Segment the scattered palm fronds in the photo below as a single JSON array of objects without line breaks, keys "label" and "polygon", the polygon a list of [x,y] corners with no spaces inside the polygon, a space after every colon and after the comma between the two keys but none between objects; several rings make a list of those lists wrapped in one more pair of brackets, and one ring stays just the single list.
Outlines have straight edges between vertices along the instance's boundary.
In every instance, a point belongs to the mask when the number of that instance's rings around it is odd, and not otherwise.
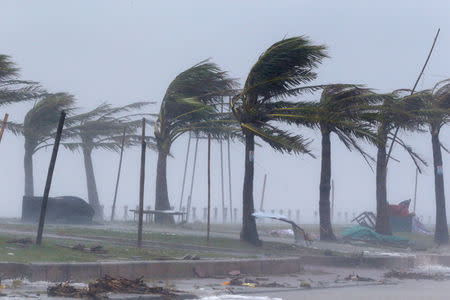
[{"label": "scattered palm fronds", "polygon": [[96,299],[108,299],[107,293],[134,294],[156,294],[170,297],[171,299],[176,297],[179,291],[162,287],[150,287],[144,282],[142,278],[138,278],[134,280],[127,279],[121,277],[115,278],[105,275],[105,276],[89,283],[87,288],[76,288],[68,282],[63,283],[59,283],[53,286],[49,286],[47,290],[48,296]]},{"label": "scattered palm fronds", "polygon": [[440,273],[429,273],[423,272],[403,271],[392,270],[388,272],[383,275],[387,278],[409,279],[421,279],[438,280],[442,280],[449,279],[449,275],[448,274]]},{"label": "scattered palm fronds", "polygon": [[106,254],[107,252],[107,250],[100,245],[93,246],[91,247],[87,247],[83,244],[77,244],[73,246],[58,245],[58,246],[71,249],[74,250],[89,253],[102,254]]}]

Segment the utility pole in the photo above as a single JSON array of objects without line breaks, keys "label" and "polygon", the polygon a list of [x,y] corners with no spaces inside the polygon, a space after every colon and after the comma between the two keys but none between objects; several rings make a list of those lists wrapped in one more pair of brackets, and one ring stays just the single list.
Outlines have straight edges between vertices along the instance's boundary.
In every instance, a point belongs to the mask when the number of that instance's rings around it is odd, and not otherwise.
[{"label": "utility pole", "polygon": [[8,117],[9,115],[6,113],[3,121],[2,124],[0,131],[0,142],[1,142],[4,131],[7,123]]},{"label": "utility pole", "polygon": [[66,114],[63,110],[60,116],[58,125],[56,133],[55,142],[54,142],[52,154],[48,171],[46,183],[44,191],[43,199],[42,199],[40,216],[37,235],[36,242],[37,245],[41,245],[44,225],[48,200],[49,193],[51,185],[53,173],[56,161],[58,151],[60,142]]},{"label": "utility pole", "polygon": [[142,136],[141,155],[140,176],[140,180],[139,203],[139,212],[138,235],[138,247],[141,248],[142,246],[142,237],[143,217],[144,195],[145,172],[145,158],[146,152],[145,129],[145,118],[143,118],[142,121]]},{"label": "utility pole", "polygon": [[211,176],[210,171],[211,143],[211,137],[209,133],[208,135],[208,160],[207,164],[208,178],[208,203],[207,222],[207,240],[209,243],[210,233],[210,217],[211,199],[211,185],[210,178]]},{"label": "utility pole", "polygon": [[123,157],[124,145],[126,130],[126,128],[123,129],[123,134],[121,143],[121,147],[119,163],[118,172],[116,181],[115,190],[114,196],[112,209],[111,216],[111,222],[113,221],[115,214],[115,210],[117,195],[119,182],[120,178],[122,162]]},{"label": "utility pole", "polygon": [[262,213],[263,209],[263,205],[264,201],[265,190],[266,184],[267,174],[265,174],[264,177],[262,192],[261,200],[260,205],[260,210]]}]

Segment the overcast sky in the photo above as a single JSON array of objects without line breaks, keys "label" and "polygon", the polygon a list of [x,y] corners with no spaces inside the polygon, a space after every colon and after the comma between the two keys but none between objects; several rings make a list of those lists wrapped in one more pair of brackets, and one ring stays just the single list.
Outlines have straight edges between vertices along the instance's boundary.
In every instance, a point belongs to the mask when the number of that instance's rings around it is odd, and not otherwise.
[{"label": "overcast sky", "polygon": [[[10,1],[0,0],[0,53],[10,55],[21,69],[21,78],[38,81],[50,92],[68,92],[74,94],[81,110],[91,109],[104,101],[117,105],[143,100],[159,102],[148,110],[155,113],[167,87],[177,74],[208,57],[242,83],[252,65],[260,54],[273,43],[285,37],[307,35],[314,43],[327,45],[329,57],[319,69],[317,83],[359,83],[385,93],[400,88],[411,88],[424,62],[437,29],[442,30],[434,52],[418,89],[430,88],[435,82],[450,77],[450,34],[449,1],[179,1],[79,1]],[[280,155],[263,144],[255,150],[255,206],[259,207],[264,174],[268,175],[265,199],[265,209],[300,209],[302,218],[311,221],[318,208],[320,165],[320,136],[310,130],[294,129],[313,140],[312,150],[318,157]],[[357,153],[350,153],[333,137],[332,142],[332,176],[335,182],[335,212],[359,213],[364,210],[375,210],[375,175]],[[23,139],[6,132],[0,146],[1,216],[20,216],[23,187]],[[74,195],[86,198],[87,194],[82,155],[61,149],[56,166],[51,195]],[[394,155],[400,162],[391,162],[388,172],[388,201],[394,203],[413,197],[415,168],[405,154],[395,147]],[[136,206],[138,198],[139,150],[127,149],[124,156],[123,179],[119,188],[118,215],[122,217],[124,205]],[[98,150],[94,155],[94,165],[101,202],[110,210],[119,155]],[[182,137],[174,144],[168,164],[169,196],[172,204],[178,208],[187,139]],[[424,216],[425,222],[435,213],[433,169],[429,166],[419,178],[417,198],[417,213]],[[231,147],[232,191],[233,205],[241,210],[244,154],[244,145],[235,142]],[[206,143],[201,141],[192,205],[199,207],[206,206]],[[42,195],[51,149],[35,154],[35,190],[37,195]],[[214,142],[212,158],[213,206],[221,207],[219,146]],[[402,134],[405,139],[432,164],[430,134]],[[156,155],[152,152],[148,153],[145,199],[147,205],[154,206],[154,194]],[[1,117],[8,111],[12,120],[21,122],[33,103],[0,108]],[[450,161],[444,152],[445,191],[450,192]],[[450,131],[445,128],[440,139],[449,146]],[[375,149],[368,146],[369,152],[375,154]],[[318,100],[305,96],[302,100]],[[228,191],[225,195],[228,204]]]}]

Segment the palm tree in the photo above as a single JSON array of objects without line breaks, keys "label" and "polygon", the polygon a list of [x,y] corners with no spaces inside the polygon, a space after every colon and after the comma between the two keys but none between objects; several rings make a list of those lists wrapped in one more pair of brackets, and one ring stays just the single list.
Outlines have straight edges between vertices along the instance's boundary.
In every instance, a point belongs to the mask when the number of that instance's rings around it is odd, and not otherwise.
[{"label": "palm tree", "polygon": [[295,104],[283,100],[288,97],[298,95],[303,92],[315,90],[315,87],[300,87],[300,85],[310,82],[317,76],[313,69],[317,67],[326,56],[324,46],[313,45],[306,37],[293,37],[276,42],[265,51],[251,69],[246,79],[242,92],[233,99],[231,106],[233,113],[240,124],[245,140],[245,170],[243,190],[243,222],[241,234],[241,239],[256,245],[261,245],[257,232],[255,220],[252,215],[254,211],[253,190],[254,164],[254,154],[255,136],[259,137],[277,151],[299,153],[309,153],[307,141],[301,136],[292,134],[277,127],[275,123],[281,122],[290,123],[299,118],[289,111],[294,108]]},{"label": "palm tree", "polygon": [[37,82],[19,80],[19,70],[16,66],[11,60],[9,56],[0,54],[0,106],[26,101],[37,99],[41,96],[43,92]]},{"label": "palm tree", "polygon": [[431,136],[434,168],[435,186],[436,216],[435,234],[434,236],[435,242],[439,244],[447,244],[449,241],[448,227],[447,223],[445,199],[445,194],[443,176],[443,165],[441,149],[442,148],[447,151],[441,143],[439,138],[439,134],[442,127],[450,121],[450,79],[448,79],[437,83],[432,89],[431,89],[420,92],[413,96],[419,96],[423,103],[426,114],[426,121],[428,124]]},{"label": "palm tree", "polygon": [[[170,205],[168,194],[166,173],[167,163],[167,156],[169,155],[171,146],[174,141],[185,132],[193,131],[197,134],[211,130],[218,130],[218,126],[213,124],[212,120],[217,118],[218,114],[217,110],[214,105],[235,86],[235,81],[229,78],[226,72],[224,72],[215,64],[207,61],[203,61],[179,74],[171,83],[168,88],[162,101],[160,111],[155,126],[154,132],[158,154],[156,181],[155,210],[166,210],[170,209]],[[173,223],[173,218],[157,214],[155,217],[155,222],[160,223]]]},{"label": "palm tree", "polygon": [[341,84],[333,84],[325,87],[322,92],[320,102],[317,106],[317,125],[320,130],[322,138],[322,147],[321,166],[320,189],[319,211],[320,221],[320,240],[335,240],[336,238],[333,232],[330,215],[331,163],[331,144],[330,135],[334,132],[349,150],[356,149],[369,164],[369,160],[374,160],[358,145],[358,140],[366,140],[374,142],[375,138],[375,134],[370,130],[371,124],[374,120],[374,115],[370,108],[370,104],[375,103],[379,101],[379,96],[367,89],[357,85]]},{"label": "palm tree", "polygon": [[25,182],[25,196],[34,196],[33,169],[33,156],[38,150],[47,146],[51,141],[55,133],[60,115],[60,112],[63,110],[70,113],[76,100],[72,95],[65,93],[56,93],[54,94],[47,94],[26,114],[23,125],[23,130],[22,132],[25,138],[25,151],[24,160]]},{"label": "palm tree", "polygon": [[[83,154],[89,203],[93,208],[95,212],[95,218],[98,220],[103,220],[103,212],[100,204],[95,177],[92,159],[92,151],[96,149],[100,149],[112,151],[120,151],[120,137],[123,131],[132,138],[136,135],[136,129],[141,125],[140,121],[133,120],[133,117],[142,114],[124,115],[122,114],[135,110],[140,109],[149,102],[137,102],[121,107],[112,107],[110,104],[104,103],[91,111],[68,118],[68,121],[73,124],[67,129],[64,138],[72,141],[61,143],[67,148],[72,151],[81,150]],[[133,140],[129,139],[129,146]],[[153,145],[149,142],[148,145]]]},{"label": "palm tree", "polygon": [[[409,90],[398,90],[391,94],[381,95],[382,99],[382,104],[373,107],[378,112],[377,143],[376,189],[377,212],[376,227],[376,232],[382,234],[392,234],[389,220],[387,196],[387,168],[388,158],[386,148],[388,139],[393,139],[391,132],[394,128],[409,131],[418,131],[423,123],[423,113],[421,101],[415,97],[403,96],[401,95]],[[421,165],[426,165],[426,162],[409,146],[401,139],[397,136],[394,141],[407,151],[420,172]]]}]

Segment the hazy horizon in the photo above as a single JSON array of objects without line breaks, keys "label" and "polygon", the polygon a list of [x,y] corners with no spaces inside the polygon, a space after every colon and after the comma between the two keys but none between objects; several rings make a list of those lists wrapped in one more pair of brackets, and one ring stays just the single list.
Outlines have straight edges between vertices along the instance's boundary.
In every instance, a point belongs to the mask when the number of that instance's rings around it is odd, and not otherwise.
[{"label": "hazy horizon", "polygon": [[[428,53],[437,29],[441,28],[440,37],[418,89],[431,88],[436,82],[450,77],[450,61],[446,56],[450,51],[450,1],[410,1],[406,2],[316,1],[188,1],[31,1],[2,0],[0,8],[0,53],[10,55],[21,70],[21,78],[40,82],[49,92],[68,92],[76,97],[80,111],[91,109],[106,100],[115,106],[143,100],[158,102],[148,108],[148,112],[156,112],[167,87],[177,74],[200,61],[209,58],[242,84],[249,70],[260,54],[273,43],[285,37],[307,35],[314,43],[327,45],[329,57],[318,69],[318,79],[313,83],[348,83],[363,84],[381,93],[400,88],[412,88]],[[278,154],[262,143],[255,151],[255,207],[259,208],[264,173],[268,175],[265,197],[265,209],[300,209],[303,220],[313,221],[313,212],[318,210],[320,165],[320,135],[316,132],[299,128],[294,130],[314,140],[311,147],[317,158]],[[335,212],[359,213],[365,210],[375,210],[375,175],[357,152],[349,152],[333,135],[332,142],[332,177],[335,183]],[[23,188],[23,139],[5,131],[0,147],[0,181],[5,187],[0,202],[3,208],[0,217],[20,217]],[[60,148],[50,195],[76,195],[88,200],[82,155]],[[435,214],[434,183],[430,137],[428,133],[401,133],[402,137],[426,159],[429,165],[419,179],[417,198],[417,215],[424,215],[424,221]],[[401,162],[391,162],[388,171],[388,202],[395,203],[413,197],[415,168],[408,156],[397,146],[392,153]],[[122,217],[124,204],[132,208],[138,204],[139,151],[137,147],[125,151],[122,179],[119,189],[117,216]],[[95,172],[101,203],[107,207],[106,217],[112,202],[119,154],[96,150],[93,155]],[[177,208],[179,204],[187,138],[183,136],[172,147],[173,158],[168,159],[169,202]],[[242,209],[244,146],[236,142],[231,145],[233,206]],[[206,142],[200,141],[193,205],[199,208],[206,206]],[[34,158],[35,194],[42,195],[51,149],[37,152]],[[219,145],[215,142],[212,147],[212,196],[213,206],[221,207]],[[149,151],[147,155],[145,205],[154,206],[156,152]],[[12,120],[21,122],[33,102],[1,107],[0,118],[7,112]],[[450,184],[450,156],[443,151],[445,184]],[[443,144],[449,146],[450,130],[445,126],[440,136]],[[228,183],[225,179],[225,201],[228,207]],[[313,96],[303,96],[300,100],[319,100]],[[365,146],[372,155],[376,153],[375,147]],[[223,154],[226,160],[226,143]]]}]

